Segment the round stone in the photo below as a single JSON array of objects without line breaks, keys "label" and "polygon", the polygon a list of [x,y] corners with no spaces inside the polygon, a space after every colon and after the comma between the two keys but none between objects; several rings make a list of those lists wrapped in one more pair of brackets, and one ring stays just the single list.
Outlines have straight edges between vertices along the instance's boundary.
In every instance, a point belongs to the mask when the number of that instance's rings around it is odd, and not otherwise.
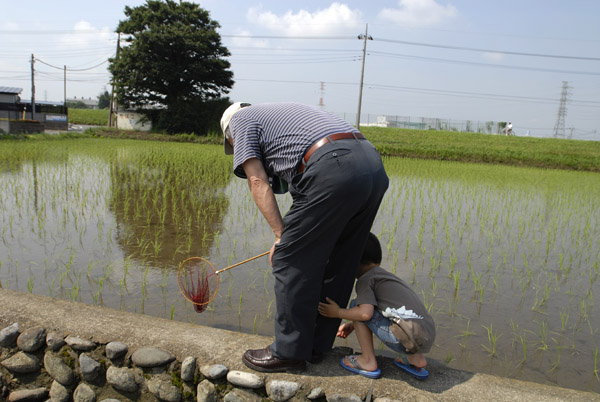
[{"label": "round stone", "polygon": [[39,359],[35,356],[21,351],[0,363],[2,365],[10,371],[23,374],[36,372],[40,370],[41,366]]},{"label": "round stone", "polygon": [[297,392],[300,386],[295,382],[286,381],[280,380],[269,381],[266,385],[266,390],[268,395],[270,399],[276,402],[282,402],[287,401],[293,397]]},{"label": "round stone", "polygon": [[128,351],[128,349],[127,345],[122,342],[111,342],[106,345],[106,355],[109,359],[113,360],[121,358],[121,357],[125,356]]},{"label": "round stone", "polygon": [[17,341],[17,346],[25,352],[34,352],[45,346],[46,330],[41,327],[34,327],[26,330],[18,336]]},{"label": "round stone", "polygon": [[73,349],[77,351],[88,351],[93,349],[96,347],[96,343],[93,342],[89,340],[84,339],[77,337],[67,336],[69,337],[65,338],[65,342]]},{"label": "round stone", "polygon": [[50,390],[50,397],[52,402],[68,402],[70,399],[70,391],[62,384],[55,380],[52,383]]},{"label": "round stone", "polygon": [[48,390],[45,388],[38,388],[36,389],[25,389],[14,391],[10,393],[8,398],[8,402],[30,402],[45,401],[48,397]]},{"label": "round stone", "polygon": [[237,371],[230,371],[227,375],[227,380],[233,385],[247,388],[251,388],[255,389],[260,388],[264,385],[264,380],[260,377],[254,374],[245,372]]},{"label": "round stone", "polygon": [[168,402],[179,402],[181,399],[181,391],[177,387],[172,384],[172,379],[166,375],[161,376],[155,376],[147,381],[147,385],[148,389],[158,400]]},{"label": "round stone", "polygon": [[167,364],[171,362],[175,359],[170,353],[162,349],[154,347],[141,347],[134,352],[132,356],[132,360],[134,364],[140,367],[147,368],[162,366]]},{"label": "round stone", "polygon": [[47,345],[51,350],[56,352],[66,344],[65,339],[64,341],[64,336],[56,332],[49,332],[46,337],[46,343]]},{"label": "round stone", "polygon": [[182,363],[181,370],[181,376],[182,380],[186,382],[190,382],[194,380],[194,377],[196,369],[196,359],[193,357],[186,357]]},{"label": "round stone", "polygon": [[19,335],[19,327],[18,323],[14,323],[0,330],[0,347],[12,347],[17,339]]},{"label": "round stone", "polygon": [[313,400],[321,398],[325,396],[325,392],[319,387],[315,388],[313,388],[307,396],[308,399]]},{"label": "round stone", "polygon": [[96,402],[96,396],[92,388],[84,383],[80,383],[77,387],[74,392],[73,397],[73,402]]},{"label": "round stone", "polygon": [[198,384],[197,389],[197,402],[217,402],[218,397],[215,386],[209,380],[204,380]]},{"label": "round stone", "polygon": [[138,389],[138,385],[136,381],[136,377],[134,371],[128,368],[120,368],[112,366],[107,369],[106,378],[107,382],[117,390],[125,392],[136,392]]},{"label": "round stone", "polygon": [[213,365],[205,365],[200,368],[201,374],[210,379],[218,379],[223,377],[227,375],[228,371],[227,367],[221,364],[217,364]]},{"label": "round stone", "polygon": [[93,383],[99,380],[103,375],[103,369],[100,363],[86,355],[82,353],[79,358],[80,370],[81,370],[82,378],[89,383]]},{"label": "round stone", "polygon": [[59,357],[55,355],[51,352],[46,352],[44,356],[44,367],[48,373],[54,380],[63,385],[68,386],[72,384],[74,379],[74,374],[70,367]]}]

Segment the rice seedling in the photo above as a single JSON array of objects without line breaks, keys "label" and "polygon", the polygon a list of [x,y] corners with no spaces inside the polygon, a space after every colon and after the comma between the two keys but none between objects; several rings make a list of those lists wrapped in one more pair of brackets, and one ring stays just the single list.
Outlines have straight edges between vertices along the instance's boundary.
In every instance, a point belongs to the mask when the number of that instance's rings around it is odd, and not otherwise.
[{"label": "rice seedling", "polygon": [[488,345],[482,345],[483,349],[487,351],[491,357],[495,356],[497,351],[496,346],[497,348],[497,342],[501,334],[499,334],[493,330],[493,324],[490,324],[489,327],[485,326],[482,328],[486,329],[488,341]]},{"label": "rice seedling", "polygon": [[465,349],[469,338],[474,335],[476,335],[476,333],[471,331],[470,329],[470,325],[471,321],[469,320],[468,319],[466,329],[456,337],[461,338],[461,342],[459,344],[463,350],[464,349]]},{"label": "rice seedling", "polygon": [[598,347],[596,347],[594,351],[593,358],[594,356],[594,367],[593,372],[594,378],[595,376],[597,380],[600,381],[599,363],[598,354]]}]

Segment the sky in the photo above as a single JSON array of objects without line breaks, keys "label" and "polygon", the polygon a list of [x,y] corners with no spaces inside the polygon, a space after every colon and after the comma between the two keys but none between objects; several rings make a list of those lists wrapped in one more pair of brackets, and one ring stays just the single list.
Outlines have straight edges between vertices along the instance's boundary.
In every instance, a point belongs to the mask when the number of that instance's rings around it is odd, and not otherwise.
[{"label": "sky", "polygon": [[[254,103],[291,101],[320,106],[355,123],[358,109],[362,76],[361,124],[377,122],[378,116],[416,121],[422,117],[451,121],[468,120],[474,122],[511,121],[516,134],[551,138],[558,120],[563,88],[566,84],[564,124],[566,137],[600,141],[600,0],[515,0],[493,1],[469,0],[397,0],[364,2],[354,1],[209,0],[196,2],[218,22],[223,44],[229,49],[235,84],[228,95],[232,100]],[[0,86],[23,88],[21,99],[31,99],[31,58],[34,54],[35,99],[63,102],[65,92],[65,65],[67,98],[94,98],[111,87],[107,60],[115,54],[117,42],[116,26],[125,18],[124,8],[145,5],[145,0],[68,1],[64,0],[0,0]],[[362,74],[364,41],[357,36],[368,33]]]}]

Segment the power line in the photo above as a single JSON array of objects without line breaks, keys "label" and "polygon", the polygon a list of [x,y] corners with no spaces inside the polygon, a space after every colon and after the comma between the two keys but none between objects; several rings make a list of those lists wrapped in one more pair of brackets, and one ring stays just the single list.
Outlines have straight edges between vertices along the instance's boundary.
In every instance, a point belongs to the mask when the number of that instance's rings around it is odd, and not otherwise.
[{"label": "power line", "polygon": [[304,40],[355,40],[357,36],[296,36],[274,35],[228,35],[222,34],[221,37],[233,38],[248,39],[281,39]]},{"label": "power line", "polygon": [[[67,68],[66,71],[78,72],[91,70],[100,66],[108,62],[108,58],[100,63],[94,66],[88,68],[82,69],[71,69]],[[43,61],[38,58],[35,60],[43,64],[56,69],[63,70],[66,68],[64,67],[58,67],[50,64]]]},{"label": "power line", "polygon": [[[600,57],[578,56],[550,54],[510,51],[494,49],[476,48],[428,43],[396,40],[383,38],[374,38],[375,41],[415,46],[441,48],[446,49],[480,52],[516,55],[521,56],[549,58],[566,59],[594,61],[600,61]],[[260,35],[220,35],[223,37],[251,39],[282,39],[305,40],[354,40],[356,37],[342,36],[282,36]]]},{"label": "power line", "polygon": [[308,64],[319,63],[343,62],[350,61],[356,61],[361,59],[360,56],[341,56],[334,58],[320,58],[298,59],[294,59],[282,61],[272,60],[236,60],[236,63],[253,64],[291,64],[296,65],[300,63]]},{"label": "power line", "polygon": [[[560,99],[552,98],[534,97],[473,92],[444,90],[424,88],[397,86],[378,84],[374,84],[364,83],[365,86],[376,89],[384,89],[411,92],[434,93],[444,95],[464,97],[481,98],[496,100],[515,101],[519,101],[544,104],[554,104]],[[355,82],[315,81],[297,80],[282,80],[260,79],[236,78],[235,81],[261,82],[280,83],[320,85],[323,82],[327,85],[340,85],[357,86]],[[578,102],[583,103],[588,103],[588,106],[600,107],[600,101],[570,100],[570,103]]]},{"label": "power line", "polygon": [[436,44],[406,41],[378,38],[377,41],[391,43],[402,44],[414,46],[429,47],[448,49],[489,53],[508,54],[513,55],[535,57],[551,58],[566,59],[581,60],[594,61],[600,61],[599,57],[574,56],[550,54],[546,54],[525,52],[517,52],[493,49],[475,48],[467,47]]},{"label": "power line", "polygon": [[538,71],[556,73],[562,73],[586,75],[600,76],[600,72],[577,71],[571,70],[550,69],[544,68],[520,66],[505,65],[488,63],[472,62],[448,59],[417,56],[382,52],[370,51],[369,54],[380,55],[387,57],[421,60],[435,62],[441,62],[457,64],[471,65],[485,67],[489,67],[507,69],[511,69],[533,71]]}]

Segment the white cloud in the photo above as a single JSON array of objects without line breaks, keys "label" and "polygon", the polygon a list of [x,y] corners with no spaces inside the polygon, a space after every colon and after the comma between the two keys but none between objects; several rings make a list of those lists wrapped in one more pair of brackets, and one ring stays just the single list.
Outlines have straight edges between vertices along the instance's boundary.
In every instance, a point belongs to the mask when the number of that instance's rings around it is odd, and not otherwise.
[{"label": "white cloud", "polygon": [[18,24],[13,22],[4,22],[1,27],[2,27],[3,30],[12,31],[16,31],[20,28]]},{"label": "white cloud", "polygon": [[264,11],[259,8],[250,8],[247,14],[247,19],[253,23],[260,25],[272,31],[292,36],[314,36],[332,34],[346,28],[355,28],[362,25],[361,19],[362,13],[358,10],[351,10],[347,5],[335,2],[330,5],[329,8],[318,10],[314,12],[303,10],[297,12],[289,11],[282,15],[277,15],[269,11]]},{"label": "white cloud", "polygon": [[499,62],[503,60],[505,55],[501,53],[491,52],[485,52],[483,53],[483,57],[486,61],[487,60],[494,62]]},{"label": "white cloud", "polygon": [[458,11],[454,6],[450,4],[446,6],[440,4],[435,0],[398,0],[398,8],[392,9],[390,8],[382,9],[379,14],[379,18],[403,25],[414,26],[434,26],[448,19],[454,18],[458,15]]},{"label": "white cloud", "polygon": [[76,23],[73,28],[74,32],[73,34],[63,35],[61,39],[62,44],[72,48],[80,48],[84,49],[91,45],[93,41],[94,43],[102,42],[106,42],[113,38],[115,34],[109,28],[105,27],[100,29],[95,27],[88,22],[83,20]]}]

